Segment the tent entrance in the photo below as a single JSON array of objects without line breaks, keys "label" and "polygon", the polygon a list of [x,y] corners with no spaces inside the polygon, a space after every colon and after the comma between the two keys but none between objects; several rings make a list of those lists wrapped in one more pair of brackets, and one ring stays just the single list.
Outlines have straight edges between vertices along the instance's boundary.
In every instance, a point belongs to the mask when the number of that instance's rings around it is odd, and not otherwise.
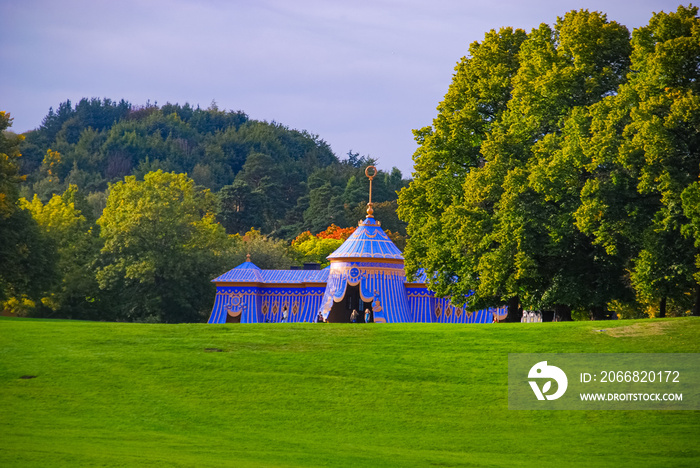
[{"label": "tent entrance", "polygon": [[235,313],[231,311],[227,311],[226,316],[226,322],[224,323],[241,323],[242,313],[239,308]]},{"label": "tent entrance", "polygon": [[233,316],[233,317],[229,314],[227,312],[226,319],[226,323],[241,323],[241,320],[242,314],[239,313],[237,316]]},{"label": "tent entrance", "polygon": [[336,323],[349,323],[351,315],[353,310],[358,310],[360,313],[359,323],[364,323],[364,310],[371,308],[371,302],[362,302],[360,295],[360,284],[352,286],[348,284],[346,288],[345,294],[342,300],[338,302],[334,302],[327,317],[327,322]]}]

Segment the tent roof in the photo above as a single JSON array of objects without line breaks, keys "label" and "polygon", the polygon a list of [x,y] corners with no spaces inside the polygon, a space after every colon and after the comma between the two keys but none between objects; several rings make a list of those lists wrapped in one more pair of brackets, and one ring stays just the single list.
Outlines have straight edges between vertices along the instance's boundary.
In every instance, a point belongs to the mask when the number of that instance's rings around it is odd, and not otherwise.
[{"label": "tent roof", "polygon": [[316,270],[262,270],[250,261],[247,261],[211,281],[215,283],[228,282],[255,283],[278,284],[326,283],[330,269]]},{"label": "tent roof", "polygon": [[239,270],[251,270],[262,271],[258,266],[253,263],[252,262],[248,256],[247,260],[243,263],[235,267],[234,269]]},{"label": "tent roof", "polygon": [[360,222],[358,227],[350,237],[335,251],[326,258],[330,259],[361,258],[395,259],[404,260],[401,252],[391,240],[373,217],[368,216],[365,220]]},{"label": "tent roof", "polygon": [[427,276],[424,269],[422,268],[416,272],[414,281],[407,281],[407,283],[412,284],[423,284],[427,283]]}]

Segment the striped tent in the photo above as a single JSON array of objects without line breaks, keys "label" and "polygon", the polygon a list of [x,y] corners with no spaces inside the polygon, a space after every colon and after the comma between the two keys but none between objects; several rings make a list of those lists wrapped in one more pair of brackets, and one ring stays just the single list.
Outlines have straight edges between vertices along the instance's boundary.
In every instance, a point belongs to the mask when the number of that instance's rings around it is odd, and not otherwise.
[{"label": "striped tent", "polygon": [[372,311],[374,322],[382,323],[405,322],[411,321],[405,287],[404,259],[400,251],[383,230],[380,223],[369,215],[339,248],[328,257],[330,261],[330,271],[321,309],[321,315],[328,321],[347,321],[342,318],[349,311],[355,309],[354,304],[345,307],[345,314],[337,313],[339,306],[347,295],[348,287],[356,287],[360,300],[355,301],[361,312],[365,309],[364,305],[368,304]]},{"label": "striped tent", "polygon": [[364,321],[364,312],[369,309],[372,321],[378,323],[428,322],[435,323],[489,323],[502,319],[506,312],[506,307],[470,311],[451,303],[450,298],[437,298],[426,286],[427,278],[422,271],[414,282],[406,282],[403,255],[373,217],[368,216],[339,248],[329,256],[330,266],[322,270],[262,270],[249,260],[213,280],[217,287],[215,303],[208,323],[248,323],[281,322],[286,314],[288,322],[314,322],[320,319],[330,322],[350,322],[353,309],[359,311],[360,321]]},{"label": "striped tent", "polygon": [[502,320],[506,312],[505,307],[471,311],[452,303],[450,298],[438,298],[426,287],[427,279],[423,272],[414,282],[407,282],[404,267],[404,259],[400,251],[373,217],[371,180],[374,176],[369,173],[371,166],[365,172],[370,180],[368,214],[349,238],[329,256],[330,266],[322,270],[261,270],[249,260],[213,280],[217,287],[215,303],[208,323],[226,323],[233,322],[250,323],[286,321],[293,322],[313,322],[319,320],[335,322],[365,321],[365,316],[378,323],[430,322],[445,323],[489,323]]},{"label": "striped tent", "polygon": [[249,260],[213,280],[217,287],[215,302],[208,323],[246,323],[281,322],[286,312],[288,322],[311,322],[316,320],[325,289],[329,270],[261,270]]}]

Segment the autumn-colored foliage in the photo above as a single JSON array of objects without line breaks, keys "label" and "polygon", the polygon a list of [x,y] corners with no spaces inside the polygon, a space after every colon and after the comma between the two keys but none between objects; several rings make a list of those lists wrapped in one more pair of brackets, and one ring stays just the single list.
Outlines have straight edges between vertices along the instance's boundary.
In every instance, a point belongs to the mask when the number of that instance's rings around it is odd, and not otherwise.
[{"label": "autumn-colored foliage", "polygon": [[328,264],[327,256],[337,249],[355,230],[355,227],[346,228],[342,228],[332,223],[327,229],[314,236],[310,231],[306,231],[295,238],[292,242],[292,249],[296,254],[300,262],[317,262],[323,265]]},{"label": "autumn-colored foliage", "polygon": [[314,237],[313,234],[312,235],[310,231],[305,231],[297,236],[292,242],[290,245],[295,246],[310,240]]},{"label": "autumn-colored foliage", "polygon": [[335,224],[331,224],[326,230],[319,233],[316,237],[323,239],[335,239],[346,240],[355,231],[356,227],[341,228]]}]

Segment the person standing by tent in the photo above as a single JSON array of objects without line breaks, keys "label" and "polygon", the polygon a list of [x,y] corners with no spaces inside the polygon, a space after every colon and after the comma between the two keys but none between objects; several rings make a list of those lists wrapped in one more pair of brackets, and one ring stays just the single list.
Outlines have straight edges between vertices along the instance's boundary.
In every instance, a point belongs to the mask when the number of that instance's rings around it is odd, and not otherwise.
[{"label": "person standing by tent", "polygon": [[365,310],[365,323],[370,323],[371,321],[371,310],[372,309],[368,308],[366,309]]},{"label": "person standing by tent", "polygon": [[350,319],[351,323],[358,323],[360,315],[356,309],[353,309]]},{"label": "person standing by tent", "polygon": [[283,314],[282,323],[287,323],[288,317],[288,311],[286,305],[283,310]]}]

